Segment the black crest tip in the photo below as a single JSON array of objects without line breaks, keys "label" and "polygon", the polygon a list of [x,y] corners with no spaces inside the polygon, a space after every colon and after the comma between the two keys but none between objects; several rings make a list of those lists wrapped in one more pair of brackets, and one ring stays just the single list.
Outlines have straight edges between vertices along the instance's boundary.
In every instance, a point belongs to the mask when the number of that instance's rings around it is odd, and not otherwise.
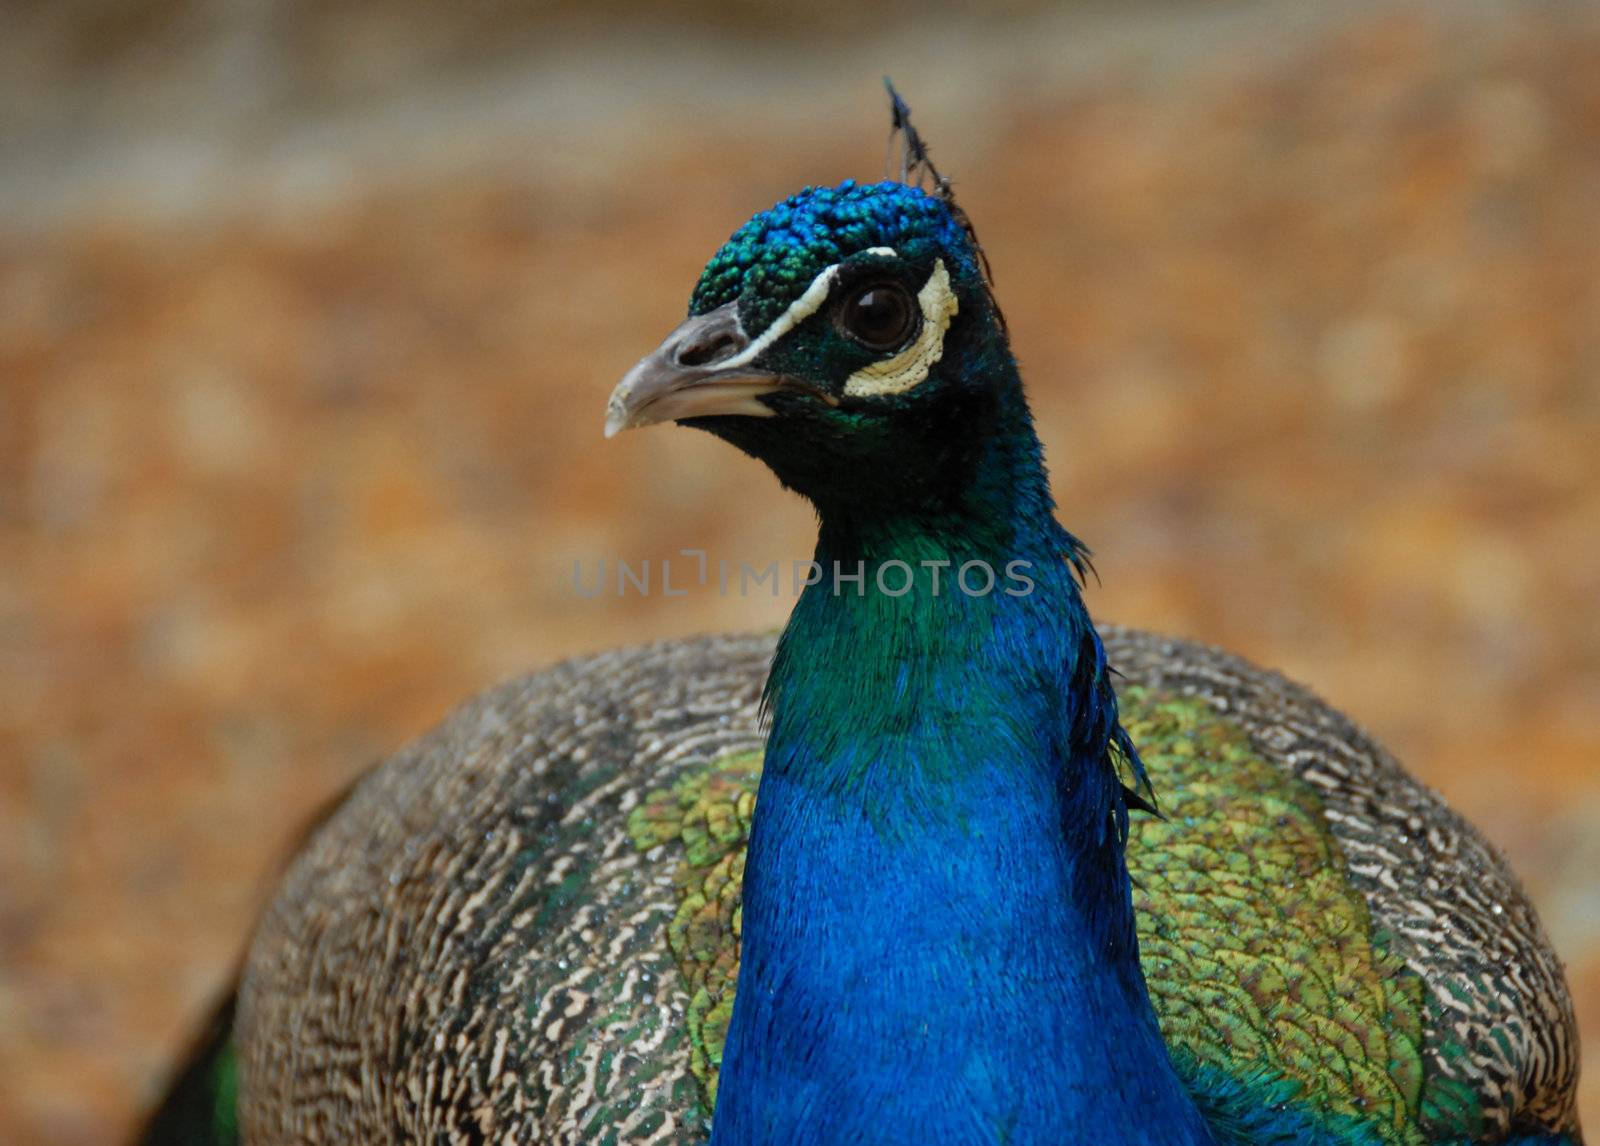
[{"label": "black crest tip", "polygon": [[967,233],[977,253],[985,283],[992,287],[993,275],[987,257],[966,214],[957,203],[951,181],[939,171],[932,161],[928,146],[912,122],[910,107],[898,92],[889,76],[885,75],[883,81],[891,106],[891,129],[885,177],[895,178],[895,145],[899,144],[898,167],[898,181],[922,190],[929,190],[948,206]]},{"label": "black crest tip", "polygon": [[884,76],[883,82],[891,103],[891,123],[889,167],[888,174],[894,174],[894,145],[899,142],[899,181],[925,190],[930,182],[932,191],[948,203],[954,205],[954,195],[950,181],[940,173],[932,162],[927,145],[912,122],[910,108],[894,86],[890,77]]}]

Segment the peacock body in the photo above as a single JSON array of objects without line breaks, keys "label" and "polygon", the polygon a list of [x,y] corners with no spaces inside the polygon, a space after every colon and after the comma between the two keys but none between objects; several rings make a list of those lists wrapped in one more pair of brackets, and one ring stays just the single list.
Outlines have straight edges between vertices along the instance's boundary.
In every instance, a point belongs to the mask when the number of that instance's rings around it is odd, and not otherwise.
[{"label": "peacock body", "polygon": [[[486,693],[364,779],[293,865],[253,941],[237,1034],[247,1085],[246,1140],[700,1143],[707,1133],[738,967],[741,887],[765,740],[758,707],[774,641],[749,635],[631,648],[557,666]],[[1102,629],[1109,661],[1119,668],[1123,717],[1141,752],[1167,818],[1134,817],[1128,844],[1144,974],[1167,1040],[1192,1081],[1245,1129],[1233,1141],[1397,1142],[1575,1141],[1575,1037],[1561,969],[1514,877],[1479,834],[1338,713],[1281,677],[1204,646],[1119,628]],[[1287,1129],[1260,1134],[1251,1118],[1282,1112]]]},{"label": "peacock body", "polygon": [[[782,637],[721,637],[625,650],[556,666],[483,695],[361,781],[295,859],[251,943],[226,1065],[236,1057],[238,1097],[220,1096],[245,1141],[711,1143],[1576,1143],[1576,1036],[1562,972],[1516,879],[1479,835],[1339,714],[1282,678],[1200,645],[1091,624],[1078,588],[1084,550],[1057,522],[1031,419],[971,230],[935,173],[936,194],[899,182],[809,190],[754,218],[705,268],[685,323],[617,388],[607,429],[674,420],[716,433],[765,463],[819,509],[818,569],[860,572],[861,579],[809,585]],[[950,578],[971,567],[1006,571],[1003,587],[971,593]],[[908,129],[909,168],[931,166]]]}]

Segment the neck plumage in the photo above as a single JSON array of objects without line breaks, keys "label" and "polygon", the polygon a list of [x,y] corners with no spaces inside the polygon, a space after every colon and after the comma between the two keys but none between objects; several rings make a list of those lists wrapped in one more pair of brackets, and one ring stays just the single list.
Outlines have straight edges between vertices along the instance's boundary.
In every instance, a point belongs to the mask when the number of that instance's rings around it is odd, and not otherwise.
[{"label": "neck plumage", "polygon": [[772,723],[746,866],[739,987],[725,1048],[713,1136],[715,1146],[761,1143],[1208,1142],[1207,1134],[1169,1062],[1140,973],[1121,831],[1126,815],[1105,745],[1116,721],[1101,650],[1067,559],[1077,545],[1056,522],[1026,411],[984,465],[1002,470],[972,484],[977,501],[933,511],[850,516],[824,511],[816,558],[823,576],[802,595],[780,644],[767,687]]}]

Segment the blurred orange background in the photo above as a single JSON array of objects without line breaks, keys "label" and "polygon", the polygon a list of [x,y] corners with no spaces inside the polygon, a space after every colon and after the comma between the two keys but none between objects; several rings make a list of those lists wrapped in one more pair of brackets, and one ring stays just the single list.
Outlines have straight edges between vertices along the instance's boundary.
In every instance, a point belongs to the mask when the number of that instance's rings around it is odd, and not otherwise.
[{"label": "blurred orange background", "polygon": [[[888,123],[878,75],[893,73],[984,238],[1049,450],[1064,520],[1097,550],[1096,616],[1220,643],[1307,682],[1376,733],[1507,851],[1567,961],[1592,1059],[1600,1045],[1600,64],[1600,7],[1578,2],[1006,4],[975,19],[954,5],[550,4],[75,0],[10,6],[0,41],[0,1141],[103,1144],[125,1135],[231,971],[296,826],[360,770],[493,681],[570,654],[646,639],[780,623],[786,599],[576,595],[572,561],[662,559],[694,546],[737,563],[809,556],[811,516],[758,466],[705,436],[662,428],[601,442],[602,405],[614,380],[678,321],[699,267],[736,224],[801,185],[880,175]],[[1600,1087],[1588,1083],[1585,1120],[1600,1127]]]}]

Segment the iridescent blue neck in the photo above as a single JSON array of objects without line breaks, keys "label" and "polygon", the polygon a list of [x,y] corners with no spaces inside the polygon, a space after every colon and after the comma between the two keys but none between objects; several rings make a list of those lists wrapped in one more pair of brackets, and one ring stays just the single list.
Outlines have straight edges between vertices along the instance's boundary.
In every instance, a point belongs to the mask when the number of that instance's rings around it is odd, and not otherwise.
[{"label": "iridescent blue neck", "polygon": [[[880,516],[824,512],[816,559],[824,574],[798,601],[768,681],[772,723],[745,876],[742,966],[721,1076],[713,1143],[1055,1143],[1077,1141],[1210,1141],[1171,1066],[1140,973],[1119,821],[1121,789],[1104,756],[1115,705],[1101,687],[1104,657],[1064,555],[1074,543],[1056,523],[1026,413],[987,465],[1016,471],[985,474],[981,502]],[[864,583],[833,581],[834,562],[850,577],[863,562]]]}]

